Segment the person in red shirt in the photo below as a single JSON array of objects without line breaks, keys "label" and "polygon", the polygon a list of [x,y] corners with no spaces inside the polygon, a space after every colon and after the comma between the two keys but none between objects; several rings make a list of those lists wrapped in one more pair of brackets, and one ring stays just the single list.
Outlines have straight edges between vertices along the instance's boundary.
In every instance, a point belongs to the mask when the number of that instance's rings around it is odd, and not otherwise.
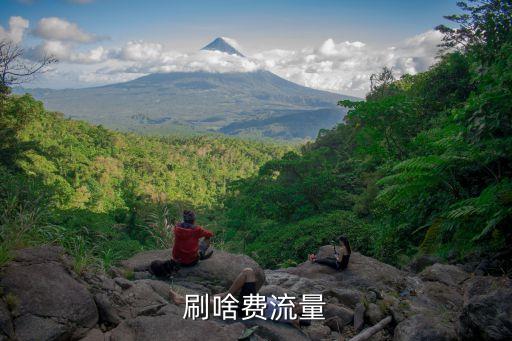
[{"label": "person in red shirt", "polygon": [[210,257],[213,251],[207,253],[210,243],[210,239],[213,235],[213,233],[196,224],[195,226],[195,215],[193,211],[183,211],[183,222],[176,225],[173,230],[174,236],[174,243],[172,251],[172,260],[180,265],[187,266],[196,265],[199,259],[205,259]]}]

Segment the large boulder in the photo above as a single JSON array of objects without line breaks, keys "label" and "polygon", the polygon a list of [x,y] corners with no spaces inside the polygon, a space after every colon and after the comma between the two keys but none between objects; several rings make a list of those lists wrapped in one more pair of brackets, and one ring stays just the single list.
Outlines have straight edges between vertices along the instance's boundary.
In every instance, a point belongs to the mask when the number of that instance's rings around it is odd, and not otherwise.
[{"label": "large boulder", "polygon": [[323,315],[325,319],[328,319],[334,317],[338,317],[339,319],[342,323],[340,326],[341,327],[352,323],[354,318],[354,311],[350,309],[340,306],[333,304],[328,303],[324,306],[323,311]]},{"label": "large boulder", "polygon": [[340,303],[349,308],[354,309],[357,304],[361,302],[363,295],[361,292],[355,289],[339,287],[331,288],[324,292],[324,295],[328,297],[334,297]]},{"label": "large boulder", "polygon": [[111,331],[110,341],[155,341],[178,340],[202,341],[206,339],[212,341],[237,340],[244,330],[244,324],[238,323],[226,324],[211,320],[193,320],[183,319],[177,314],[169,313],[164,315],[154,316],[141,316],[131,319],[125,320],[116,328]]},{"label": "large boulder", "polygon": [[11,312],[16,338],[20,340],[38,340],[75,338],[84,334],[95,325],[98,319],[98,312],[92,296],[84,285],[75,278],[68,267],[69,262],[61,248],[49,246],[21,250],[15,253],[14,259],[1,269],[0,284],[4,294],[11,302]]},{"label": "large boulder", "polygon": [[424,269],[420,274],[420,278],[425,281],[437,281],[445,284],[449,286],[453,286],[457,287],[470,277],[470,275],[458,267],[454,265],[437,263]]},{"label": "large boulder", "polygon": [[[257,286],[257,290],[265,283],[265,275],[261,267],[251,258],[245,255],[228,253],[220,250],[214,250],[213,255],[208,259],[201,261],[195,266],[181,268],[174,277],[175,282],[184,281],[188,282],[193,281],[200,283],[210,289],[214,289],[218,288],[225,290],[229,288],[231,284],[244,268],[251,268],[256,272]],[[147,271],[152,261],[157,260],[164,260],[170,258],[171,250],[157,250],[155,251],[149,251],[140,253],[127,260],[122,262],[121,265],[136,272],[140,272]]]},{"label": "large boulder", "polygon": [[461,314],[459,318],[459,326],[458,331],[461,339],[470,340],[508,340],[512,339],[512,281],[507,278],[499,278],[478,276],[468,281],[465,286],[464,306]]},{"label": "large boulder", "polygon": [[394,330],[394,341],[446,341],[457,340],[457,338],[453,324],[447,321],[444,321],[441,317],[425,314],[418,314],[399,323]]},{"label": "large boulder", "polygon": [[318,294],[322,293],[333,287],[334,283],[332,282],[332,278],[311,279],[303,277],[290,273],[289,269],[271,270],[265,270],[265,275],[268,285],[273,286],[273,288],[279,287],[289,295],[300,296],[303,294],[309,294],[313,293]]},{"label": "large boulder", "polygon": [[111,327],[115,327],[123,320],[137,317],[138,316],[147,316],[159,314],[161,310],[167,307],[169,303],[169,285],[164,282],[153,280],[137,280],[135,281],[118,281],[124,285],[118,289],[120,290],[99,292],[94,295],[94,299],[98,308],[100,320],[99,321],[104,325]]},{"label": "large boulder", "polygon": [[265,340],[278,341],[286,341],[290,340],[305,341],[310,340],[310,338],[303,330],[299,330],[295,328],[288,324],[272,321],[254,320],[250,320],[243,323],[248,327],[252,327],[257,325],[258,327],[255,333],[256,334],[261,337]]},{"label": "large boulder", "polygon": [[426,254],[422,254],[415,257],[405,268],[406,271],[415,272],[413,273],[418,273],[422,271],[427,267],[440,262],[441,260],[440,258],[435,256]]},{"label": "large boulder", "polygon": [[[394,289],[403,286],[404,280],[406,273],[392,266],[363,255],[357,252],[353,252],[350,257],[349,266],[343,271],[338,271],[327,266],[314,263],[307,261],[296,266],[285,270],[290,273],[298,276],[310,279],[323,279],[343,283],[343,287],[356,287],[360,289],[366,289],[373,288],[381,290]],[[333,256],[332,246],[328,245],[320,248],[317,257]]]}]

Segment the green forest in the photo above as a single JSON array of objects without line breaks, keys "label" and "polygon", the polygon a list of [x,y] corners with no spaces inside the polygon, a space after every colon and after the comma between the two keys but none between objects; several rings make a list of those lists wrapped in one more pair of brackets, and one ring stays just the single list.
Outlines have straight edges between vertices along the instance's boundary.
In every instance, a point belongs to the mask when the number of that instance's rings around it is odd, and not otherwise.
[{"label": "green forest", "polygon": [[465,14],[449,16],[460,28],[437,27],[446,36],[437,63],[426,72],[395,78],[391,69],[386,68],[371,77],[371,90],[363,101],[341,101],[339,105],[350,109],[344,122],[329,130],[321,130],[316,140],[299,147],[274,143],[214,136],[172,137],[150,137],[111,131],[99,126],[64,118],[62,114],[45,111],[42,104],[28,95],[0,95],[0,263],[7,261],[15,248],[48,242],[61,244],[74,256],[76,270],[91,266],[107,269],[116,261],[141,250],[168,247],[173,243],[170,228],[183,208],[197,210],[199,223],[217,232],[214,242],[217,247],[249,254],[265,267],[279,267],[303,262],[309,254],[341,234],[348,236],[355,250],[393,264],[404,265],[419,254],[431,254],[444,258],[461,259],[473,254],[494,253],[512,245],[512,5],[506,1],[485,1],[474,5],[460,4]]},{"label": "green forest", "polygon": [[249,254],[266,266],[292,265],[306,260],[308,255],[340,234],[348,235],[356,250],[393,264],[405,264],[418,254],[433,254],[440,257],[460,260],[469,255],[490,253],[510,247],[512,231],[512,5],[507,1],[482,1],[475,4],[458,4],[465,14],[446,17],[461,26],[458,30],[443,26],[437,27],[445,36],[438,62],[426,72],[394,79],[392,71],[386,68],[371,77],[371,91],[362,102],[340,101],[340,105],[351,108],[344,123],[331,130],[321,130],[316,141],[304,145],[299,152],[292,151],[265,164],[255,176],[233,183],[227,199],[226,243]]},{"label": "green forest", "polygon": [[212,228],[219,200],[225,195],[228,182],[254,174],[265,162],[279,157],[292,148],[282,145],[214,136],[205,136],[156,138],[115,132],[83,122],[66,119],[60,114],[45,111],[42,104],[29,96],[8,95],[1,98],[0,106],[0,262],[6,262],[12,249],[34,244],[51,242],[63,245],[75,258],[78,269],[88,266],[108,267],[117,260],[125,258],[140,250],[168,247],[173,243],[170,228],[177,218],[177,212],[192,206],[201,213],[201,222]]}]

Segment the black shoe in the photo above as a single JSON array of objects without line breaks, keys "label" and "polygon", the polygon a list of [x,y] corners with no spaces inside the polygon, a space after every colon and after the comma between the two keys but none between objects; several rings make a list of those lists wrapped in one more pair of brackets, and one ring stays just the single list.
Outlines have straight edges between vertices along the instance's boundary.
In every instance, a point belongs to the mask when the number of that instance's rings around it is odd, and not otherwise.
[{"label": "black shoe", "polygon": [[212,256],[213,252],[213,250],[208,251],[210,252],[205,253],[202,251],[199,252],[199,258],[200,260],[204,260],[210,258]]}]

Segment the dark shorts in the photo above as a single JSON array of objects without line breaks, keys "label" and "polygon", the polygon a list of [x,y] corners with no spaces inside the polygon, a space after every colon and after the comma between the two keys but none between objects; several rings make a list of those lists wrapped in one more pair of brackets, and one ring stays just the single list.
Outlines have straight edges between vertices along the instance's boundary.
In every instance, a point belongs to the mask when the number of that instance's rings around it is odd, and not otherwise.
[{"label": "dark shorts", "polygon": [[237,313],[238,317],[245,317],[246,315],[244,311],[241,309],[244,307],[243,304],[244,299],[243,298],[244,296],[255,295],[257,294],[256,286],[256,282],[246,282],[242,287],[239,294],[238,301],[239,301],[238,306]]}]

